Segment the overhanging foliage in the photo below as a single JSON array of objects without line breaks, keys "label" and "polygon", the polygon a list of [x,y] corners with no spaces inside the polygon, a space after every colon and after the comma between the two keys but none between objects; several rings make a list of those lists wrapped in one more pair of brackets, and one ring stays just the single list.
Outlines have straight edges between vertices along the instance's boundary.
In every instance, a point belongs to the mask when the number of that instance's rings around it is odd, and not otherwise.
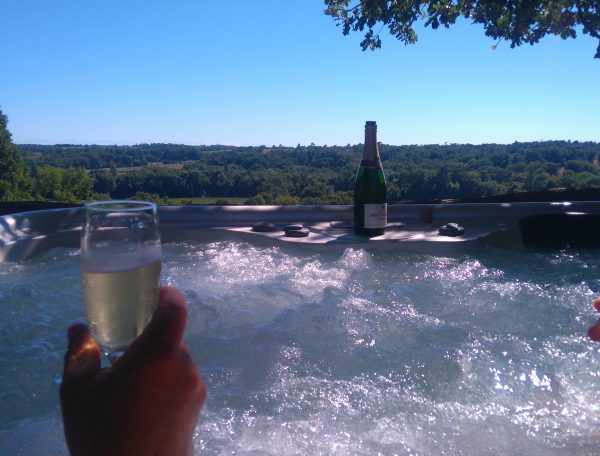
[{"label": "overhanging foliage", "polygon": [[[364,32],[364,38],[361,43],[363,50],[382,47],[379,31],[386,27],[392,35],[406,44],[413,44],[418,40],[414,27],[416,22],[421,21],[428,27],[435,29],[441,26],[450,27],[461,17],[473,23],[482,25],[486,35],[498,41],[507,40],[512,48],[527,43],[534,45],[547,35],[556,35],[564,39],[577,37],[578,30],[600,40],[600,2],[596,0],[358,0],[324,0],[326,7],[325,13],[333,17],[338,25],[342,26],[345,36],[352,31]],[[600,58],[600,42],[594,57]]]}]

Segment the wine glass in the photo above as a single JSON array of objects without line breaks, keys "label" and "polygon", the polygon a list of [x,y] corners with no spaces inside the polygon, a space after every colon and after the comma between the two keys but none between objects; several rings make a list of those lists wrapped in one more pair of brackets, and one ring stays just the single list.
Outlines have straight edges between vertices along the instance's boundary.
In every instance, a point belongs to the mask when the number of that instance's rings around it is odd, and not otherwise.
[{"label": "wine glass", "polygon": [[158,304],[161,263],[161,246],[158,225],[157,208],[154,203],[139,201],[104,201],[85,204],[86,219],[81,239],[81,266],[86,313],[94,337],[111,361],[117,359],[127,347],[145,328]]}]

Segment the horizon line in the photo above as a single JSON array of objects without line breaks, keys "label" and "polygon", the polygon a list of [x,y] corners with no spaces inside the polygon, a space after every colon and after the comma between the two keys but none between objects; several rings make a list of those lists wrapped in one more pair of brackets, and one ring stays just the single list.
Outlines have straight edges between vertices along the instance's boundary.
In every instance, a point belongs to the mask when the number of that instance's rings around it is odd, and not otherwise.
[{"label": "horizon line", "polygon": [[[42,142],[13,142],[17,147],[28,146],[66,146],[82,147],[86,146],[117,147],[133,147],[145,145],[170,145],[192,147],[220,147],[243,148],[279,148],[294,149],[298,147],[320,147],[324,148],[343,147],[363,145],[365,143],[330,144],[320,144],[312,143],[306,144],[298,143],[295,145],[287,145],[283,144],[275,145],[260,144],[256,145],[248,144],[243,145],[215,143],[211,144],[194,144],[174,142],[138,142],[134,143],[100,142],[81,143],[71,142],[48,143]],[[472,146],[501,145],[505,146],[515,144],[548,143],[587,143],[600,144],[600,139],[595,140],[563,139],[540,139],[536,140],[529,140],[523,141],[515,140],[511,142],[481,142],[477,143],[465,142],[423,143],[415,143],[393,144],[380,141],[380,145],[396,147],[402,147],[415,146],[419,147],[434,146]]]}]

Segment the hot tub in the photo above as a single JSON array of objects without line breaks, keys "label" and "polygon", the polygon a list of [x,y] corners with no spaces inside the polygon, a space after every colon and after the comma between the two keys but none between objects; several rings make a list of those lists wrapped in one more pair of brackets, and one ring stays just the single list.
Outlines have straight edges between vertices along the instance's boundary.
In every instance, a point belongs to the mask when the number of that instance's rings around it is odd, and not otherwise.
[{"label": "hot tub", "polygon": [[[353,237],[346,228],[352,212],[349,207],[165,207],[159,212],[164,245],[163,282],[179,287],[188,298],[190,317],[185,339],[209,386],[209,398],[196,429],[195,447],[198,454],[223,454],[576,455],[595,454],[600,443],[600,352],[584,335],[594,316],[589,302],[600,290],[600,252],[594,249],[539,250],[527,247],[536,228],[542,238],[549,223],[580,224],[600,211],[595,203],[520,204],[392,206],[389,214],[394,227],[381,238],[366,240]],[[82,217],[80,208],[20,214],[0,218],[0,302],[2,310],[0,364],[0,454],[65,454],[57,398],[67,325],[83,316],[77,247]],[[287,237],[283,231],[259,233],[250,228],[259,221],[305,224],[311,231],[306,238]],[[439,236],[438,226],[454,221],[465,227],[464,237]]]}]

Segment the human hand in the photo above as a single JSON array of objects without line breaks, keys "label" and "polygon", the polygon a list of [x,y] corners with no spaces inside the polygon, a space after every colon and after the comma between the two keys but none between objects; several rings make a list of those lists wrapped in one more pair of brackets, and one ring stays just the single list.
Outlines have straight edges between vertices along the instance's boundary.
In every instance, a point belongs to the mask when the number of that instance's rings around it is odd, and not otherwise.
[{"label": "human hand", "polygon": [[65,359],[63,381],[60,390],[61,404],[66,440],[72,456],[120,455],[135,456],[147,455],[158,456],[188,456],[192,454],[192,436],[199,413],[206,397],[206,388],[182,340],[187,317],[185,298],[175,288],[161,288],[158,307],[151,321],[144,331],[110,368],[100,369],[101,351],[86,325],[78,324],[68,329],[69,345]]},{"label": "human hand", "polygon": [[[595,341],[600,342],[600,320],[598,320],[588,331],[588,335],[591,339]],[[593,303],[594,308],[599,312],[600,312],[600,298],[596,298]]]}]

